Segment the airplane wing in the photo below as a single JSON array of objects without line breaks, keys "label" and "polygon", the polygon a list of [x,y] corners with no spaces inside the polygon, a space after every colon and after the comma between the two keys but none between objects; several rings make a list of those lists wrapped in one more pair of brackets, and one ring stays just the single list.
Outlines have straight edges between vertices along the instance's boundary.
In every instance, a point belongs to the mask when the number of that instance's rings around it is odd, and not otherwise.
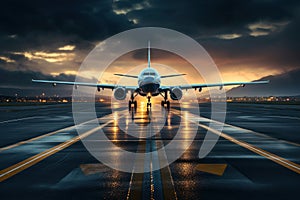
[{"label": "airplane wing", "polygon": [[163,75],[159,77],[161,78],[166,78],[173,77],[187,75],[185,74],[173,74],[169,75]]},{"label": "airplane wing", "polygon": [[[166,78],[180,76],[187,75],[185,74],[173,74],[169,75],[163,75],[159,77],[161,78]],[[137,75],[133,75],[121,74],[115,74],[113,75],[119,76],[133,78],[138,78],[138,76]]]},{"label": "airplane wing", "polygon": [[32,79],[32,82],[39,83],[49,83],[55,86],[58,84],[68,85],[83,86],[96,87],[98,90],[103,89],[112,89],[112,90],[118,87],[123,87],[127,89],[128,90],[135,90],[138,88],[135,86],[124,86],[113,84],[94,83],[78,82],[71,82],[63,81],[45,80],[36,80]]},{"label": "airplane wing", "polygon": [[178,87],[182,89],[201,89],[205,87],[218,87],[222,88],[224,86],[230,86],[234,85],[241,86],[249,85],[260,84],[265,84],[269,83],[269,80],[265,81],[261,81],[245,82],[233,82],[221,83],[203,84],[193,84],[187,85],[169,86],[162,86],[162,89],[168,89],[172,87]]},{"label": "airplane wing", "polygon": [[134,78],[138,78],[138,76],[134,75],[120,74],[115,74],[113,75],[127,77]]}]

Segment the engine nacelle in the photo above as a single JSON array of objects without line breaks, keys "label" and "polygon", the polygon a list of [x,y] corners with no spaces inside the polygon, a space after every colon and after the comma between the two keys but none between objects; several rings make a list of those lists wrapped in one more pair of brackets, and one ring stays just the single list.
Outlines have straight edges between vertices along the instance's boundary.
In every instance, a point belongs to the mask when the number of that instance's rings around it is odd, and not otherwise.
[{"label": "engine nacelle", "polygon": [[126,89],[122,87],[119,87],[115,89],[114,94],[115,99],[120,100],[124,100],[126,97]]},{"label": "engine nacelle", "polygon": [[183,94],[182,90],[180,88],[176,87],[174,88],[172,88],[170,92],[170,96],[172,100],[180,100],[182,98]]}]

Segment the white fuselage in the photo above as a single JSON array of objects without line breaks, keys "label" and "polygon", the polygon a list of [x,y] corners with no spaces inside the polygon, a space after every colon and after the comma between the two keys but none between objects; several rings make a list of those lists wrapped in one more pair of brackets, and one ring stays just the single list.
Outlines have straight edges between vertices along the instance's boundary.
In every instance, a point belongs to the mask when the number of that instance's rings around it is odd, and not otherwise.
[{"label": "white fuselage", "polygon": [[158,72],[153,68],[148,67],[141,71],[141,72],[138,77],[139,94],[143,96],[149,95],[154,96],[158,95],[161,81],[160,80],[160,76]]}]

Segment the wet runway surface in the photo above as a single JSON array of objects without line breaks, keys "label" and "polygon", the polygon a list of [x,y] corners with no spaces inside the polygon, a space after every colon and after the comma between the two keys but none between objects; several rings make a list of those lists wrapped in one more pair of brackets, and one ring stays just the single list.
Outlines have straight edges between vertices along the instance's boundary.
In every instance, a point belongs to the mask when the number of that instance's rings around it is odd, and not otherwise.
[{"label": "wet runway surface", "polygon": [[[32,106],[28,105],[18,105],[0,106],[1,113],[0,118],[0,191],[1,199],[288,199],[297,198],[300,179],[300,105],[274,105],[231,103],[227,105],[226,119],[222,133],[217,130],[210,130],[215,135],[221,134],[216,144],[210,153],[204,158],[200,159],[198,153],[209,128],[209,122],[219,124],[209,120],[211,113],[209,104],[200,104],[200,116],[195,115],[187,109],[178,108],[175,104],[169,113],[157,106],[151,111],[139,108],[136,113],[121,111],[112,114],[110,107],[104,104],[96,105],[99,126],[95,128],[89,125],[89,121],[78,126],[85,130],[83,135],[78,136],[74,124],[71,104],[61,104]],[[123,172],[110,168],[93,157],[85,147],[81,140],[92,143],[97,142],[93,151],[106,155],[113,160],[113,166],[121,168],[128,165],[132,167],[131,172]],[[161,151],[154,151],[172,143],[175,140],[174,154],[183,150],[185,152],[171,164],[164,166],[165,162],[171,160],[172,155]],[[119,152],[117,148],[144,155],[132,161]],[[104,134],[116,148],[107,149],[105,145],[108,141],[96,139],[97,134]],[[139,170],[150,171],[143,173],[133,173]],[[154,171],[149,170],[157,167],[162,169]],[[134,136],[126,134],[129,129]],[[87,114],[83,107],[82,114]],[[130,130],[130,125],[134,127]],[[147,152],[152,154],[142,154]]]}]

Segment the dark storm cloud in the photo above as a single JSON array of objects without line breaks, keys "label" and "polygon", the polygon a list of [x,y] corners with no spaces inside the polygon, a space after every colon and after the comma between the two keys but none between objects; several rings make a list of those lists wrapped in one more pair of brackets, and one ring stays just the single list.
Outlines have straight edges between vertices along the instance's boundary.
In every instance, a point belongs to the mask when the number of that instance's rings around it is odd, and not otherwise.
[{"label": "dark storm cloud", "polygon": [[[297,9],[299,5],[298,1],[271,1],[259,0],[253,1],[226,0],[204,1],[194,0],[190,1],[156,0],[113,1],[109,0],[71,1],[52,1],[48,0],[40,1],[20,1],[13,0],[3,2],[0,9],[1,41],[2,44],[0,48],[7,51],[27,49],[55,49],[59,45],[70,43],[76,44],[85,41],[99,41],[116,33],[135,27],[129,19],[137,19],[139,23],[135,26],[160,26],[174,29],[185,33],[192,36],[198,40],[202,38],[207,39],[219,34],[227,34],[231,33],[248,34],[249,32],[247,25],[261,20],[274,21],[293,20],[297,14]],[[126,11],[126,15],[117,15],[113,9]]]},{"label": "dark storm cloud", "polygon": [[1,2],[0,13],[0,24],[1,28],[0,33],[0,49],[2,52],[34,50],[39,50],[50,51],[66,44],[75,44],[81,47],[91,49],[93,45],[85,45],[91,42],[102,40],[109,36],[128,29],[132,23],[125,18],[112,12],[112,5],[110,0],[93,1],[72,1],[68,0],[62,1],[52,1],[48,0],[38,1],[33,0],[29,1],[15,0]]},{"label": "dark storm cloud", "polygon": [[256,37],[246,36],[232,40],[208,40],[201,42],[210,53],[217,63],[221,63],[225,60],[227,60],[229,65],[234,64],[258,66],[264,67],[270,69],[276,69],[284,71],[291,69],[300,68],[300,58],[297,52],[300,52],[300,37],[299,39],[300,31],[300,15],[299,15],[289,22],[281,31],[268,34],[270,35]]},{"label": "dark storm cloud", "polygon": [[91,39],[95,38],[100,39],[123,30],[127,28],[129,24],[121,17],[114,14],[112,10],[111,0],[91,1],[67,1],[69,0],[61,1],[54,1],[50,0],[36,1],[33,0],[29,1],[13,1],[6,1],[1,4],[0,20],[2,32],[11,35],[17,34],[19,36],[25,36],[30,33],[49,32],[60,33],[66,35],[75,35],[87,39]]},{"label": "dark storm cloud", "polygon": [[[151,48],[151,61],[153,61],[165,59],[170,59],[171,55],[173,59],[174,54],[170,52],[164,50]],[[140,49],[132,52],[130,52],[132,58],[136,60],[141,60],[146,61],[147,59],[148,53],[147,49]]]},{"label": "dark storm cloud", "polygon": [[130,17],[139,19],[140,23],[146,26],[155,26],[158,24],[162,26],[172,28],[193,36],[197,36],[201,35],[206,36],[210,34],[228,33],[234,31],[247,31],[244,26],[255,21],[264,20],[274,21],[291,19],[293,16],[293,11],[298,3],[297,1],[250,1],[228,0],[202,1],[197,0],[187,1],[176,1],[168,0],[164,1],[156,0],[152,1],[149,1],[152,6],[144,10],[134,10],[128,13]]},{"label": "dark storm cloud", "polygon": [[[155,1],[150,1],[151,7],[144,10],[134,10],[126,14],[132,18],[138,19],[139,23],[146,26],[155,26],[159,25],[165,27],[175,29],[193,37],[203,45],[218,63],[222,63],[224,59],[232,59],[229,64],[233,65],[244,64],[242,65],[263,66],[284,71],[299,67],[300,60],[296,52],[300,50],[300,25],[299,21],[300,13],[300,1],[241,1],[237,0],[197,1]],[[255,31],[266,32],[266,35],[256,37],[249,35],[254,32],[248,26],[259,22],[275,26],[275,30],[263,27],[256,28]],[[223,34],[238,34],[242,37],[233,40],[217,39],[216,37]],[[226,66],[218,66],[221,68]]]},{"label": "dark storm cloud", "polygon": [[[65,0],[30,0],[26,1],[20,0],[1,1],[0,14],[0,68],[12,71],[37,71],[47,74],[57,71],[77,70],[81,62],[96,43],[122,31],[136,27],[153,26],[174,29],[192,37],[205,47],[217,63],[221,70],[232,66],[245,65],[249,67],[257,67],[261,66],[267,69],[275,69],[282,72],[300,67],[300,59],[297,54],[300,50],[300,2],[295,0],[286,1],[280,0],[252,0],[248,1],[232,0],[216,0],[212,1],[202,0],[179,1],[169,0],[122,0],[118,1],[106,0],[81,0],[77,1]],[[76,49],[72,51],[76,56],[73,61],[69,61],[61,65],[44,61],[32,60],[20,54],[13,54],[17,52],[32,52],[41,51],[49,53],[58,51],[56,49],[65,45],[75,45]],[[253,28],[260,36],[254,37],[249,25],[261,22],[266,24]],[[144,59],[144,52],[134,57]],[[237,37],[228,41],[226,37]],[[12,59],[16,62],[8,62],[4,60]],[[165,55],[158,55],[157,60]],[[272,28],[265,25],[273,26]]]},{"label": "dark storm cloud", "polygon": [[[117,15],[112,11],[112,5],[110,0],[93,1],[52,1],[48,0],[38,1],[33,0],[29,1],[14,0],[1,2],[0,13],[0,56],[15,60],[15,63],[5,63],[0,57],[0,68],[15,70],[27,70],[40,71],[48,74],[55,71],[60,68],[59,72],[66,70],[72,70],[76,71],[84,58],[94,46],[97,42],[117,33],[128,29],[133,24],[126,17]],[[67,62],[62,65],[58,65],[55,63],[48,63],[42,60],[33,60],[20,54],[26,52],[35,52],[58,53],[58,48],[67,45],[76,45],[74,52],[76,56],[72,62]],[[15,54],[17,51],[18,55]]]},{"label": "dark storm cloud", "polygon": [[[139,23],[137,26],[159,26],[176,29],[194,37],[208,36],[233,32],[244,33],[249,31],[246,27],[247,24],[262,20],[274,21],[287,20],[292,20],[294,16],[299,3],[295,1],[250,1],[228,0],[204,1],[194,0],[190,1],[156,0],[113,1],[109,0],[72,1],[68,0],[60,1],[53,1],[47,0],[41,1],[33,0],[29,1],[14,0],[2,2],[0,10],[0,18],[2,41],[10,46],[14,46],[11,41],[17,40],[16,45],[27,46],[38,47],[42,42],[50,44],[61,42],[76,42],[81,39],[90,41],[101,40],[116,33],[135,27],[127,18],[138,19]],[[113,10],[127,10],[126,15],[117,15]],[[7,37],[16,35],[14,38]],[[45,41],[47,37],[49,42]],[[6,41],[2,40],[6,37]]]}]

